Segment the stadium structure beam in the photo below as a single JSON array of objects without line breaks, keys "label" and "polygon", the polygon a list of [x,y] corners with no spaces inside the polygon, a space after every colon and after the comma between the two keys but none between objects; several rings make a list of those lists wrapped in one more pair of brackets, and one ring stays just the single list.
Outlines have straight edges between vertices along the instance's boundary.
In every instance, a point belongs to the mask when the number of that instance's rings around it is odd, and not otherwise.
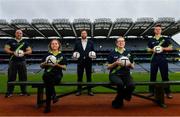
[{"label": "stadium structure beam", "polygon": [[32,28],[36,31],[42,36],[46,39],[49,39],[37,29],[35,28],[37,27],[32,26]]},{"label": "stadium structure beam", "polygon": [[114,27],[114,23],[112,23],[111,27],[108,33],[107,38],[109,38]]},{"label": "stadium structure beam", "polygon": [[0,29],[1,32],[9,36],[10,37],[14,37],[14,35],[9,34]]},{"label": "stadium structure beam", "polygon": [[56,33],[59,37],[61,40],[62,38],[62,37],[56,29],[51,23],[50,25],[52,28]]},{"label": "stadium structure beam", "polygon": [[93,27],[94,29],[93,24],[92,22],[91,25],[91,38],[95,37],[94,36],[94,32]]},{"label": "stadium structure beam", "polygon": [[147,31],[153,27],[155,23],[153,23],[148,27],[150,28],[147,28],[144,32],[140,34],[141,36],[145,34]]},{"label": "stadium structure beam", "polygon": [[76,38],[77,38],[77,34],[74,27],[72,23],[70,24]]},{"label": "stadium structure beam", "polygon": [[126,32],[123,36],[124,37],[125,37],[135,24],[133,23]]}]

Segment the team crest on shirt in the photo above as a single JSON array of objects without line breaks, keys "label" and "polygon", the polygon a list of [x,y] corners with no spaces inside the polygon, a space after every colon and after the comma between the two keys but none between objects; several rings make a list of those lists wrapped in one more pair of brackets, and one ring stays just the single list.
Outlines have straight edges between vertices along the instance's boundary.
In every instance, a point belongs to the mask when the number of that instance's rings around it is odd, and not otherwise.
[{"label": "team crest on shirt", "polygon": [[120,57],[118,56],[114,56],[115,59],[118,59]]}]

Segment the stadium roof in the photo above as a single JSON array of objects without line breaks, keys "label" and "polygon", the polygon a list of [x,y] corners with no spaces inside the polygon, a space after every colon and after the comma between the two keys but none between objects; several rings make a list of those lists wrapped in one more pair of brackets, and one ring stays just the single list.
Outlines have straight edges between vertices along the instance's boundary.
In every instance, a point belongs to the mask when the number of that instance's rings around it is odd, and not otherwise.
[{"label": "stadium roof", "polygon": [[9,22],[3,19],[0,19],[0,37],[14,37],[15,30],[19,28],[23,30],[25,38],[26,37],[32,38],[35,37],[41,37],[45,38],[52,37],[57,37],[61,38],[66,37],[79,37],[80,35],[80,31],[81,29],[85,29],[88,31],[88,35],[91,37],[104,36],[102,37],[123,36],[152,36],[153,34],[153,29],[156,24],[161,24],[163,29],[162,34],[168,36],[172,36],[180,32],[180,20],[176,21],[174,20],[176,19],[169,17],[165,17],[159,18],[155,22],[153,18],[149,18],[145,17],[147,18],[139,18],[135,21],[134,21],[130,18],[118,18],[113,22],[111,19],[107,18],[101,18],[95,19],[93,22],[89,20],[91,19],[82,18],[76,19],[72,22],[69,21],[69,19],[55,19],[51,22],[50,22],[46,19],[34,19],[30,22],[29,22],[25,19],[14,19]]}]

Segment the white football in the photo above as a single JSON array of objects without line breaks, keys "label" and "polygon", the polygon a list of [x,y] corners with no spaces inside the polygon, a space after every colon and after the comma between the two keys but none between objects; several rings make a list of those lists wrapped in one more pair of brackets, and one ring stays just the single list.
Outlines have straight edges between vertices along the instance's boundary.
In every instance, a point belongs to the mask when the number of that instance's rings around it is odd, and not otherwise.
[{"label": "white football", "polygon": [[50,55],[46,57],[46,63],[49,64],[56,64],[57,62],[57,58],[55,56],[51,55]]},{"label": "white football", "polygon": [[17,50],[16,52],[15,50],[15,55],[19,57],[23,57],[24,55],[24,51],[22,50]]},{"label": "white football", "polygon": [[131,63],[128,57],[124,56],[120,57],[118,60],[121,62],[122,66],[129,66]]},{"label": "white football", "polygon": [[78,52],[74,52],[73,54],[73,58],[76,59],[78,59],[80,57],[80,53]]},{"label": "white football", "polygon": [[90,51],[89,53],[89,57],[93,59],[97,58],[96,57],[96,53],[94,51]]},{"label": "white football", "polygon": [[152,49],[154,49],[155,53],[161,53],[163,50],[161,46],[156,46]]}]

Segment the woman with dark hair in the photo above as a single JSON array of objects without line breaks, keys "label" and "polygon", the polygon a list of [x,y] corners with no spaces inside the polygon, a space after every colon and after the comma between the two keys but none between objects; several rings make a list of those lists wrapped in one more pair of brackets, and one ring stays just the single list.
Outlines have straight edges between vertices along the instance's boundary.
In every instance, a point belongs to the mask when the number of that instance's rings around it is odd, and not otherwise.
[{"label": "woman with dark hair", "polygon": [[[51,111],[50,107],[51,103],[51,98],[55,104],[58,100],[58,98],[56,96],[54,85],[59,83],[61,80],[63,76],[62,70],[66,70],[66,59],[65,57],[60,50],[61,46],[61,44],[58,39],[53,39],[49,44],[49,50],[47,54],[42,60],[42,62],[40,66],[45,69],[42,77],[45,85],[46,93],[46,106],[44,112],[45,113],[47,113]],[[55,58],[55,62],[51,59],[51,58]]]}]

